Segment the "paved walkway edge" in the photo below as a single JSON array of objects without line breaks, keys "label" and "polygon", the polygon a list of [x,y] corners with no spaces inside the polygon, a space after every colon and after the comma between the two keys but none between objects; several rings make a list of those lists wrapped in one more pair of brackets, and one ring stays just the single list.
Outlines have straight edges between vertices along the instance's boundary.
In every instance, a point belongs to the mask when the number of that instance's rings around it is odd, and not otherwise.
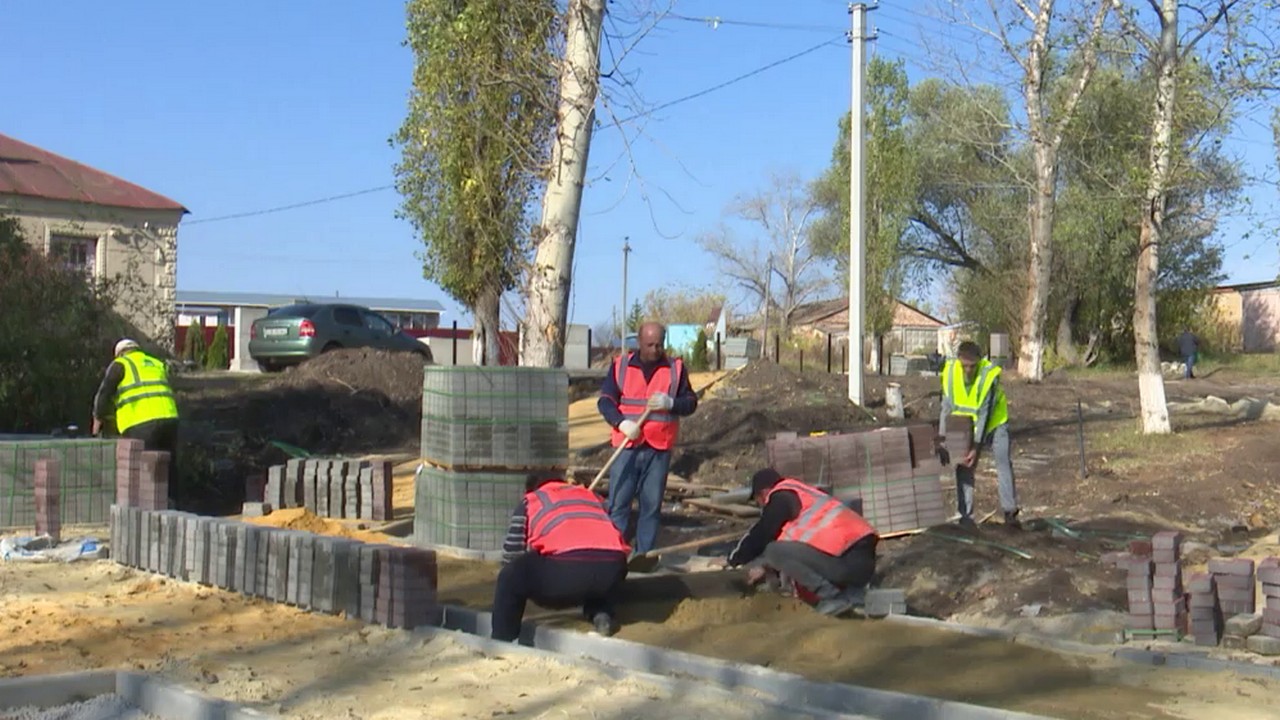
[{"label": "paved walkway edge", "polygon": [[[693,678],[727,690],[746,688],[767,695],[783,706],[838,713],[851,711],[867,717],[883,720],[1038,720],[1040,716],[963,703],[839,683],[816,682],[794,674],[780,672],[757,666],[704,657],[614,638],[606,638],[525,623],[520,643],[567,657],[578,657],[644,674]],[[491,613],[446,605],[443,614],[443,628],[487,638],[491,635]]]},{"label": "paved walkway edge", "polygon": [[1203,649],[1168,652],[1133,646],[1097,645],[1055,638],[1047,635],[965,625],[923,617],[890,615],[885,620],[921,627],[930,627],[963,634],[1007,641],[1059,652],[1113,657],[1130,663],[1211,672],[1233,672],[1249,676],[1280,680],[1280,667],[1247,662],[1212,658]]},{"label": "paved walkway edge", "polygon": [[143,712],[168,720],[269,720],[272,716],[165,682],[152,675],[125,671],[102,670],[50,675],[0,679],[0,710],[27,707],[48,708],[88,700],[94,697],[115,693]]}]

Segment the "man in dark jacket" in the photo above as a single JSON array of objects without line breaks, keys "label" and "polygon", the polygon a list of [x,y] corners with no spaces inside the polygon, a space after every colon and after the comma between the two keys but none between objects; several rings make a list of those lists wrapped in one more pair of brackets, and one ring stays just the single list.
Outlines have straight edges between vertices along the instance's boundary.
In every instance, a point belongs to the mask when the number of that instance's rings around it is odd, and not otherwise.
[{"label": "man in dark jacket", "polygon": [[1185,364],[1184,379],[1194,379],[1193,367],[1198,356],[1199,350],[1199,341],[1197,336],[1193,333],[1189,327],[1184,327],[1184,332],[1176,339],[1179,355],[1183,360]]},{"label": "man in dark jacket", "polygon": [[873,527],[859,515],[832,496],[793,478],[784,478],[771,467],[756,472],[751,481],[753,500],[762,507],[761,517],[740,541],[726,561],[730,567],[749,565],[748,582],[754,585],[766,580],[770,574],[784,574],[818,597],[816,611],[833,617],[863,603],[866,587],[874,576],[878,536]]},{"label": "man in dark jacket", "polygon": [[503,547],[503,566],[495,586],[493,608],[493,639],[508,641],[518,639],[526,604],[530,600],[550,609],[562,609],[582,605],[585,618],[592,622],[596,633],[607,636],[615,632],[614,602],[627,573],[628,546],[611,521],[599,497],[585,487],[569,483],[552,473],[539,472],[530,475],[526,482],[526,494],[513,513]]}]

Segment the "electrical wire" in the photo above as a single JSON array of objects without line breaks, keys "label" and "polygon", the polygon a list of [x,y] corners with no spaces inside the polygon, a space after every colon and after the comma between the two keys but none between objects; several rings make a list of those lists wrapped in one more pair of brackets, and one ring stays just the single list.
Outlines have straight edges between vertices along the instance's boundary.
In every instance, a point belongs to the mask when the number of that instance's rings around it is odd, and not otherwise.
[{"label": "electrical wire", "polygon": [[732,26],[810,32],[842,32],[842,28],[831,26],[778,23],[728,19],[717,16],[696,17],[683,15],[675,13],[664,13],[662,20],[672,20],[698,23],[707,25],[714,30],[721,26]]},{"label": "electrical wire", "polygon": [[747,72],[728,80],[688,95],[663,103],[644,111],[616,121],[601,127],[611,127],[649,116],[668,108],[696,99],[745,80],[782,65],[792,62],[829,46],[843,45],[846,36],[842,33],[839,37],[828,40],[796,53]]},{"label": "electrical wire", "polygon": [[330,196],[287,205],[258,210],[242,212],[188,221],[183,225],[191,225],[208,223],[266,215],[306,207],[317,205],[393,189],[395,185],[383,185],[353,192]]}]

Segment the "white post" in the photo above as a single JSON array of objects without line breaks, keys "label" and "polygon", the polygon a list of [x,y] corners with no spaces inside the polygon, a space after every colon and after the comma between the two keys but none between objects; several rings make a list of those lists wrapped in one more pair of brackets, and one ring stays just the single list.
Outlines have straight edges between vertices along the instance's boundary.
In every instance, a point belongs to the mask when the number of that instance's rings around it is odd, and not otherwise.
[{"label": "white post", "polygon": [[850,135],[850,227],[849,302],[848,397],[853,404],[863,405],[863,358],[865,279],[865,203],[864,180],[865,175],[864,146],[865,35],[867,6],[861,3],[850,5],[852,24],[850,38],[852,46],[852,85]]}]

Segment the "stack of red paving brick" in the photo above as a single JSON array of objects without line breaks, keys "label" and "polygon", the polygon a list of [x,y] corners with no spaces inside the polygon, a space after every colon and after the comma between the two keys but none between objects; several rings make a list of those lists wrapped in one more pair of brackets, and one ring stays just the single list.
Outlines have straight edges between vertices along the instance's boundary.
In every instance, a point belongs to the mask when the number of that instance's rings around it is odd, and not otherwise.
[{"label": "stack of red paving brick", "polygon": [[1194,574],[1189,577],[1187,584],[1190,621],[1190,630],[1196,644],[1202,646],[1217,646],[1224,624],[1218,601],[1217,586],[1213,575],[1207,572]]},{"label": "stack of red paving brick", "polygon": [[1154,631],[1175,631],[1180,637],[1188,632],[1188,615],[1180,565],[1182,537],[1177,531],[1163,531],[1155,534],[1152,539],[1153,578],[1152,583],[1152,602]]},{"label": "stack of red paving brick", "polygon": [[1242,614],[1254,614],[1256,606],[1255,599],[1255,569],[1253,560],[1242,558],[1216,558],[1209,560],[1208,571],[1214,578],[1220,608],[1223,616],[1228,618]]},{"label": "stack of red paving brick", "polygon": [[41,459],[36,461],[34,471],[34,487],[36,518],[35,529],[37,535],[47,535],[56,543],[60,541],[61,517],[59,464],[56,459]]},{"label": "stack of red paving brick", "polygon": [[145,451],[142,441],[130,439],[120,439],[117,444],[117,461],[116,504],[125,507],[134,507],[145,510],[163,510],[169,507],[169,490],[168,485],[170,457],[168,453]]},{"label": "stack of red paving brick", "polygon": [[1151,541],[1139,540],[1132,541],[1127,552],[1108,553],[1102,560],[1125,571],[1127,575],[1126,583],[1129,612],[1126,617],[1126,635],[1130,637],[1157,637],[1168,636],[1179,640],[1188,630],[1189,615],[1183,589],[1181,570],[1181,534],[1174,532],[1163,532],[1155,534]]}]

